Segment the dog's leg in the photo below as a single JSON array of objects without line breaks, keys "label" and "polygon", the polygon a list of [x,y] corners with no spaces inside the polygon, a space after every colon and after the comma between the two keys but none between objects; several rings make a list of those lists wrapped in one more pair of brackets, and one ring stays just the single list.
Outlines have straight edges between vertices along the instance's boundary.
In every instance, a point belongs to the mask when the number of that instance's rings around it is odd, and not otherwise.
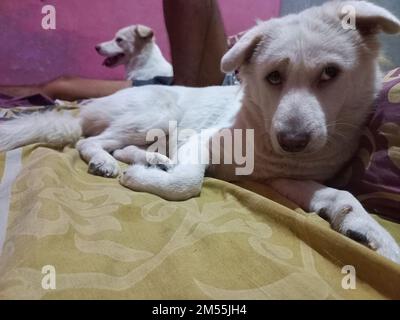
[{"label": "dog's leg", "polygon": [[76,147],[82,157],[89,165],[88,172],[92,174],[107,177],[116,177],[119,173],[119,167],[117,161],[109,153],[124,146],[123,139],[118,139],[118,135],[112,132],[106,130],[105,132],[97,136],[81,140],[77,143]]},{"label": "dog's leg", "polygon": [[158,195],[168,200],[178,201],[185,200],[198,195],[200,193],[206,168],[208,164],[203,164],[201,159],[190,159],[188,155],[193,155],[199,147],[197,136],[194,136],[180,148],[178,150],[178,154],[172,156],[178,163],[169,170],[165,171],[158,166],[147,167],[143,165],[133,165],[123,174],[120,180],[121,184],[135,191],[146,192]]},{"label": "dog's leg", "polygon": [[178,164],[168,171],[164,171],[158,167],[147,167],[143,165],[132,165],[121,177],[120,182],[122,185],[134,191],[151,193],[159,196],[167,200],[178,201],[186,200],[196,196],[200,193],[202,184],[204,178],[205,166],[201,165],[180,165]]},{"label": "dog's leg", "polygon": [[317,212],[320,216],[329,221],[333,229],[358,242],[376,251],[380,254],[400,264],[400,249],[398,245],[391,235],[369,215],[358,200],[348,192],[342,191],[327,187],[312,181],[298,181],[292,180],[280,179],[270,182],[271,186],[286,197],[298,204],[305,210],[311,212]]},{"label": "dog's leg", "polygon": [[122,149],[116,150],[113,153],[114,158],[120,161],[128,164],[157,165],[167,171],[172,165],[172,161],[166,156],[160,153],[156,152],[150,152],[136,146],[131,145],[126,147]]}]

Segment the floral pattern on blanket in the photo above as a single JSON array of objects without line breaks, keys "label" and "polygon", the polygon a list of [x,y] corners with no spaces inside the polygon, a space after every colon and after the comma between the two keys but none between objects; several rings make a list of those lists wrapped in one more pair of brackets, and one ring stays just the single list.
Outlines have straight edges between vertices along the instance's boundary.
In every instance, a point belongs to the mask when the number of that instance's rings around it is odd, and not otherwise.
[{"label": "floral pattern on blanket", "polygon": [[[230,299],[327,299],[399,297],[398,290],[389,286],[393,279],[400,279],[400,269],[367,249],[337,234],[318,216],[292,210],[262,196],[235,185],[212,179],[207,179],[200,197],[182,202],[169,202],[153,195],[133,192],[120,186],[116,179],[108,179],[89,175],[85,164],[74,149],[54,150],[38,145],[24,147],[22,154],[22,168],[12,190],[5,243],[0,261],[0,298],[15,299],[91,298]],[[360,267],[357,290],[343,290],[341,267],[349,264]],[[46,265],[54,266],[56,273],[56,290],[47,290],[42,287],[43,276],[42,269]],[[264,186],[258,185],[265,195],[290,207],[294,206]],[[379,282],[374,280],[374,274],[380,274]],[[371,265],[370,269],[362,270],[364,265]]]}]

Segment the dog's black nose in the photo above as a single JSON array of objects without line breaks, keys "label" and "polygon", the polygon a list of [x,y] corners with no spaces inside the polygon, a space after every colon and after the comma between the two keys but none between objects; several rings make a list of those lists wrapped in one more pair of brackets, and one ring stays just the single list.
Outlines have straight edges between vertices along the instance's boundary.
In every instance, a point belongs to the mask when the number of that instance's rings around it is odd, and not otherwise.
[{"label": "dog's black nose", "polygon": [[293,153],[297,153],[302,151],[306,148],[309,143],[311,139],[311,137],[309,133],[286,133],[282,132],[277,135],[278,141],[283,150],[287,152]]},{"label": "dog's black nose", "polygon": [[95,48],[96,51],[99,52],[100,52],[101,48],[100,45],[96,45]]}]

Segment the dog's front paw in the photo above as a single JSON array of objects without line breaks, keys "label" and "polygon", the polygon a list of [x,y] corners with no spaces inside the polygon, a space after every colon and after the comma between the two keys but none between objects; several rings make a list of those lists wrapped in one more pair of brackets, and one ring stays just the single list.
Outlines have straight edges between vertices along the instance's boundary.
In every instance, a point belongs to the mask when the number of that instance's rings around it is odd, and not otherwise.
[{"label": "dog's front paw", "polygon": [[113,157],[101,155],[102,156],[97,156],[93,157],[89,163],[89,165],[88,172],[91,174],[104,177],[111,178],[117,177],[119,174],[119,168],[118,164]]},{"label": "dog's front paw", "polygon": [[156,166],[160,169],[164,171],[166,171],[170,170],[173,166],[173,164],[171,160],[166,156],[156,152],[147,152],[146,156],[146,160],[149,165]]},{"label": "dog's front paw", "polygon": [[112,154],[115,159],[124,163],[129,164],[133,164],[134,162],[134,152],[135,152],[137,148],[133,146],[128,146],[127,148],[115,150]]},{"label": "dog's front paw", "polygon": [[144,170],[147,170],[142,166],[134,165],[130,167],[124,172],[123,172],[119,178],[119,181],[121,185],[130,189],[134,191],[142,191],[141,184],[138,182],[142,180],[141,179],[145,174]]},{"label": "dog's front paw", "polygon": [[115,150],[113,153],[113,157],[119,161],[129,164],[144,165],[156,166],[162,170],[167,171],[173,167],[172,161],[166,156],[160,153],[156,152],[150,152],[139,148],[135,146],[128,146],[123,149]]},{"label": "dog's front paw", "polygon": [[[353,204],[351,205],[345,205],[335,208],[330,208],[336,211],[332,215],[331,224],[332,228],[346,236],[358,242],[375,251],[379,254],[395,262],[400,263],[400,249],[398,245],[391,235],[377,222],[369,215],[361,205],[357,204]],[[321,210],[320,214],[323,215],[325,210]]]}]

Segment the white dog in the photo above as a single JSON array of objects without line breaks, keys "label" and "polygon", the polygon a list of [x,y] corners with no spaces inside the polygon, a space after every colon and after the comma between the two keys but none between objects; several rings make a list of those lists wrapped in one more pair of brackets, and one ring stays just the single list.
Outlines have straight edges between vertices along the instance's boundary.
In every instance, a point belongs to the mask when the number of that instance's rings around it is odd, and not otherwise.
[{"label": "white dog", "polygon": [[[199,138],[197,134],[189,134],[179,140],[177,152],[168,158],[156,152],[144,151],[143,147],[149,144],[147,133],[153,129],[168,131],[171,120],[177,121],[178,129],[190,128],[198,132],[208,128],[206,138],[214,136],[222,129],[254,129],[255,142],[245,147],[254,150],[254,169],[251,176],[245,178],[265,181],[306,210],[319,213],[331,223],[332,228],[374,250],[392,260],[400,263],[400,250],[394,239],[374,220],[350,193],[326,187],[321,183],[334,176],[338,171],[355,153],[363,126],[381,86],[382,80],[377,61],[379,50],[377,35],[379,31],[392,34],[400,32],[400,21],[385,9],[364,1],[331,1],[320,7],[314,7],[297,14],[264,22],[251,29],[222,59],[222,69],[227,72],[239,69],[243,83],[241,87],[213,87],[200,89],[179,87],[153,86],[126,89],[109,97],[98,99],[83,107],[79,120],[66,116],[50,113],[21,118],[0,125],[0,151],[39,141],[59,145],[76,142],[83,134],[86,138],[79,141],[76,146],[84,160],[89,163],[89,172],[108,177],[115,177],[120,173],[115,157],[133,164],[119,179],[123,185],[134,190],[153,193],[171,200],[184,200],[199,194],[205,173],[230,181],[243,179],[236,174],[241,164],[206,164],[183,161],[197,152]],[[345,6],[355,8],[357,30],[344,28]],[[154,160],[169,170],[161,170],[159,166],[147,165]],[[234,150],[224,150],[225,158]],[[201,148],[208,148],[207,138]]]},{"label": "white dog", "polygon": [[157,76],[166,77],[173,77],[173,70],[171,65],[164,57],[160,49],[156,43],[153,30],[147,26],[141,25],[133,25],[119,30],[111,41],[103,42],[95,47],[98,53],[106,58],[103,63],[106,66],[112,68],[120,65],[124,65],[126,70],[126,76],[127,80],[150,80]]}]

